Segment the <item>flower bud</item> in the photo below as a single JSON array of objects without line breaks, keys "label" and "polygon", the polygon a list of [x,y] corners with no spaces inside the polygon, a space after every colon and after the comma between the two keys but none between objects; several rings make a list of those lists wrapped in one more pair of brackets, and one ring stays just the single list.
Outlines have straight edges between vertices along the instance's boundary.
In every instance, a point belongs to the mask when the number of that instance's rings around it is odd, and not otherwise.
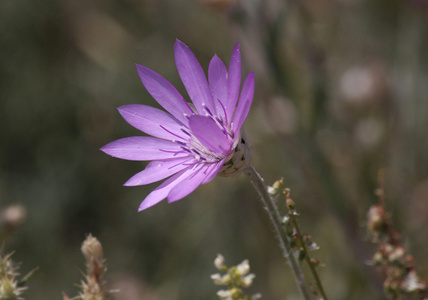
[{"label": "flower bud", "polygon": [[246,287],[250,287],[251,286],[253,281],[255,277],[255,274],[252,273],[242,278],[242,286],[246,288]]},{"label": "flower bud", "polygon": [[219,253],[214,261],[214,263],[215,267],[219,270],[223,270],[225,268],[224,261],[225,263],[225,258],[220,254]]},{"label": "flower bud", "polygon": [[212,274],[211,277],[211,278],[214,282],[214,284],[219,285],[224,285],[225,283],[223,282],[221,274],[217,273],[216,274]]},{"label": "flower bud", "polygon": [[311,258],[311,260],[310,260],[312,265],[315,266],[319,266],[320,262],[319,260],[315,258]]},{"label": "flower bud", "polygon": [[242,276],[247,275],[249,273],[250,267],[249,262],[248,260],[244,260],[241,264],[237,265],[237,273]]},{"label": "flower bud", "polygon": [[397,247],[390,252],[388,259],[391,262],[401,262],[403,257],[404,257],[405,253],[405,252],[404,248],[399,246],[400,247]]},{"label": "flower bud", "polygon": [[294,201],[290,198],[287,197],[286,202],[287,207],[289,210],[293,210],[295,209],[295,205]]},{"label": "flower bud", "polygon": [[281,190],[284,184],[283,179],[281,179],[276,181],[275,181],[273,185],[272,186],[268,186],[268,193],[273,196],[277,195]]},{"label": "flower bud", "polygon": [[217,293],[218,296],[223,299],[233,299],[231,298],[232,296],[232,291],[230,290],[219,290]]}]

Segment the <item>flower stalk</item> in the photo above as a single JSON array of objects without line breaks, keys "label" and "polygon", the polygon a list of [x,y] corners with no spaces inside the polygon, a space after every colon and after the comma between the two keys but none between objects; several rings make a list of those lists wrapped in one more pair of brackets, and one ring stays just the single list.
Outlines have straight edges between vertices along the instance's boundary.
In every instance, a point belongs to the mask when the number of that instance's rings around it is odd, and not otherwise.
[{"label": "flower stalk", "polygon": [[287,207],[289,214],[290,220],[296,232],[296,235],[299,240],[300,244],[302,248],[301,251],[315,281],[318,291],[321,295],[323,300],[328,300],[321,281],[318,275],[316,268],[318,264],[318,260],[310,258],[309,250],[307,244],[308,239],[305,240],[305,236],[301,234],[300,228],[296,216],[298,215],[295,209],[294,203],[291,199],[289,195],[289,190],[285,189],[287,201],[286,199]]},{"label": "flower stalk", "polygon": [[289,237],[284,229],[281,215],[274,200],[268,191],[263,179],[251,165],[246,173],[249,177],[251,183],[258,193],[265,208],[273,224],[276,233],[279,240],[283,255],[290,267],[301,295],[304,300],[311,300],[310,294],[306,285],[304,275],[300,265],[292,250],[290,237]]}]

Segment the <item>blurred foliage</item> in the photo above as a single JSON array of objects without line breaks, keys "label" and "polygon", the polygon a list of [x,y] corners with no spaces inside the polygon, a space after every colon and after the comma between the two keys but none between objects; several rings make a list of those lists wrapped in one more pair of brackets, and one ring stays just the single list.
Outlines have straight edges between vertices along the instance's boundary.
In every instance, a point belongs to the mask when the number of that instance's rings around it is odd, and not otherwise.
[{"label": "blurred foliage", "polygon": [[28,285],[26,299],[59,299],[62,293],[76,294],[80,265],[79,245],[86,234],[90,232],[102,239],[109,268],[108,279],[114,289],[121,289],[116,299],[214,299],[216,289],[209,277],[214,269],[210,260],[221,251],[233,263],[248,257],[258,278],[253,287],[268,299],[297,299],[297,292],[288,269],[283,262],[268,220],[246,178],[217,179],[176,204],[163,203],[138,214],[137,206],[154,186],[126,188],[120,185],[145,165],[111,158],[99,151],[99,147],[117,138],[140,134],[122,120],[114,107],[134,103],[158,106],[140,83],[134,64],[139,63],[159,72],[186,95],[174,66],[173,45],[177,37],[193,50],[205,69],[215,52],[227,63],[236,40],[242,45],[244,72],[256,71],[256,94],[253,107],[245,127],[253,148],[253,163],[269,184],[282,176],[293,191],[293,198],[299,205],[301,226],[315,238],[321,248],[318,258],[327,266],[319,271],[331,299],[383,299],[380,275],[364,264],[373,252],[361,225],[367,210],[376,200],[374,193],[378,169],[385,169],[386,205],[416,260],[416,269],[428,278],[427,248],[428,140],[428,67],[428,3],[424,0],[265,0],[104,0],[22,1],[0,1],[0,141],[0,201],[2,207],[12,204],[24,205],[27,219],[5,242],[6,251],[15,250],[14,260],[23,262],[21,270],[24,274],[36,265],[41,268]]}]

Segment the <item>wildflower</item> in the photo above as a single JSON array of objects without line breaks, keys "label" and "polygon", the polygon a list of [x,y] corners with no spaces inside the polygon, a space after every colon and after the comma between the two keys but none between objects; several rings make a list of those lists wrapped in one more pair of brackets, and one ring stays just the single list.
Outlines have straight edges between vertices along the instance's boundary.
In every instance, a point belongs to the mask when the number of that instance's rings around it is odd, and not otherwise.
[{"label": "wildflower", "polygon": [[[252,273],[249,274],[250,268],[249,261],[245,260],[236,266],[228,267],[224,264],[225,258],[219,253],[214,261],[215,267],[221,271],[225,272],[224,276],[219,273],[212,274],[211,278],[216,285],[223,285],[227,286],[227,289],[218,290],[217,294],[221,300],[242,300],[246,299],[251,300],[260,299],[262,294],[257,294],[250,296],[244,294],[243,288],[247,288],[251,286],[256,275]],[[221,260],[221,264],[219,264],[219,260]]]},{"label": "wildflower", "polygon": [[119,112],[129,124],[151,136],[137,136],[124,138],[111,142],[100,149],[106,153],[117,158],[140,161],[151,161],[144,170],[131,177],[124,185],[129,186],[144,185],[166,179],[144,199],[139,208],[140,211],[152,206],[167,198],[169,203],[182,199],[195,190],[198,186],[210,182],[216,175],[227,176],[237,176],[248,167],[251,154],[249,145],[240,131],[250,109],[254,92],[254,72],[247,75],[240,93],[241,75],[241,60],[239,44],[236,45],[232,53],[228,70],[216,54],[210,62],[208,72],[208,81],[196,57],[186,45],[176,39],[174,51],[176,64],[179,75],[193,104],[188,104],[176,89],[162,76],[143,66],[137,64],[137,69],[142,82],[149,93],[167,112],[148,106],[135,104],[118,107]]}]

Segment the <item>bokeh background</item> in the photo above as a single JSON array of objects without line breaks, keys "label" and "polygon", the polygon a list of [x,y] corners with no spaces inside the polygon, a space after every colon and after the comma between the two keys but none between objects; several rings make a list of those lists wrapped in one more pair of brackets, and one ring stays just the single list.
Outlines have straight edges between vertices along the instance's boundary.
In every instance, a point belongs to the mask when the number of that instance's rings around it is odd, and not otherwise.
[{"label": "bokeh background", "polygon": [[103,244],[109,270],[107,278],[110,288],[122,290],[114,296],[121,300],[148,299],[218,299],[209,275],[216,272],[212,263],[218,252],[225,255],[227,264],[236,264],[247,258],[257,276],[251,291],[263,293],[264,299],[299,299],[289,268],[283,261],[268,219],[255,192],[245,176],[233,179],[218,178],[179,202],[170,205],[163,203],[137,214],[138,205],[156,185],[130,188],[121,186],[129,177],[143,168],[145,164],[114,159],[99,151],[100,147],[116,138],[141,134],[121,119],[115,107],[136,102],[159,107],[141,85],[134,64],[138,63],[157,71],[171,82],[187,97],[174,65],[173,46],[177,37],[194,51],[205,70],[215,52],[227,63],[235,43],[240,41],[243,58],[243,73],[256,72],[256,95],[245,128],[253,147],[253,164],[269,184],[283,176],[297,206],[303,231],[310,233],[321,249],[313,254],[325,265],[319,271],[331,299],[385,299],[381,288],[382,277],[367,263],[374,251],[365,232],[364,223],[368,207],[377,201],[378,171],[384,169],[387,207],[405,238],[405,244],[415,257],[418,271],[428,279],[428,138],[428,1],[404,0],[259,0],[47,0],[33,1],[0,1],[0,202],[2,208],[17,203],[27,210],[24,222],[2,241],[5,252],[15,251],[14,259],[22,263],[20,272],[25,273],[37,266],[41,268],[29,283],[25,299],[61,299],[63,291],[71,296],[76,295],[84,266],[79,246],[88,233],[95,235]]}]

